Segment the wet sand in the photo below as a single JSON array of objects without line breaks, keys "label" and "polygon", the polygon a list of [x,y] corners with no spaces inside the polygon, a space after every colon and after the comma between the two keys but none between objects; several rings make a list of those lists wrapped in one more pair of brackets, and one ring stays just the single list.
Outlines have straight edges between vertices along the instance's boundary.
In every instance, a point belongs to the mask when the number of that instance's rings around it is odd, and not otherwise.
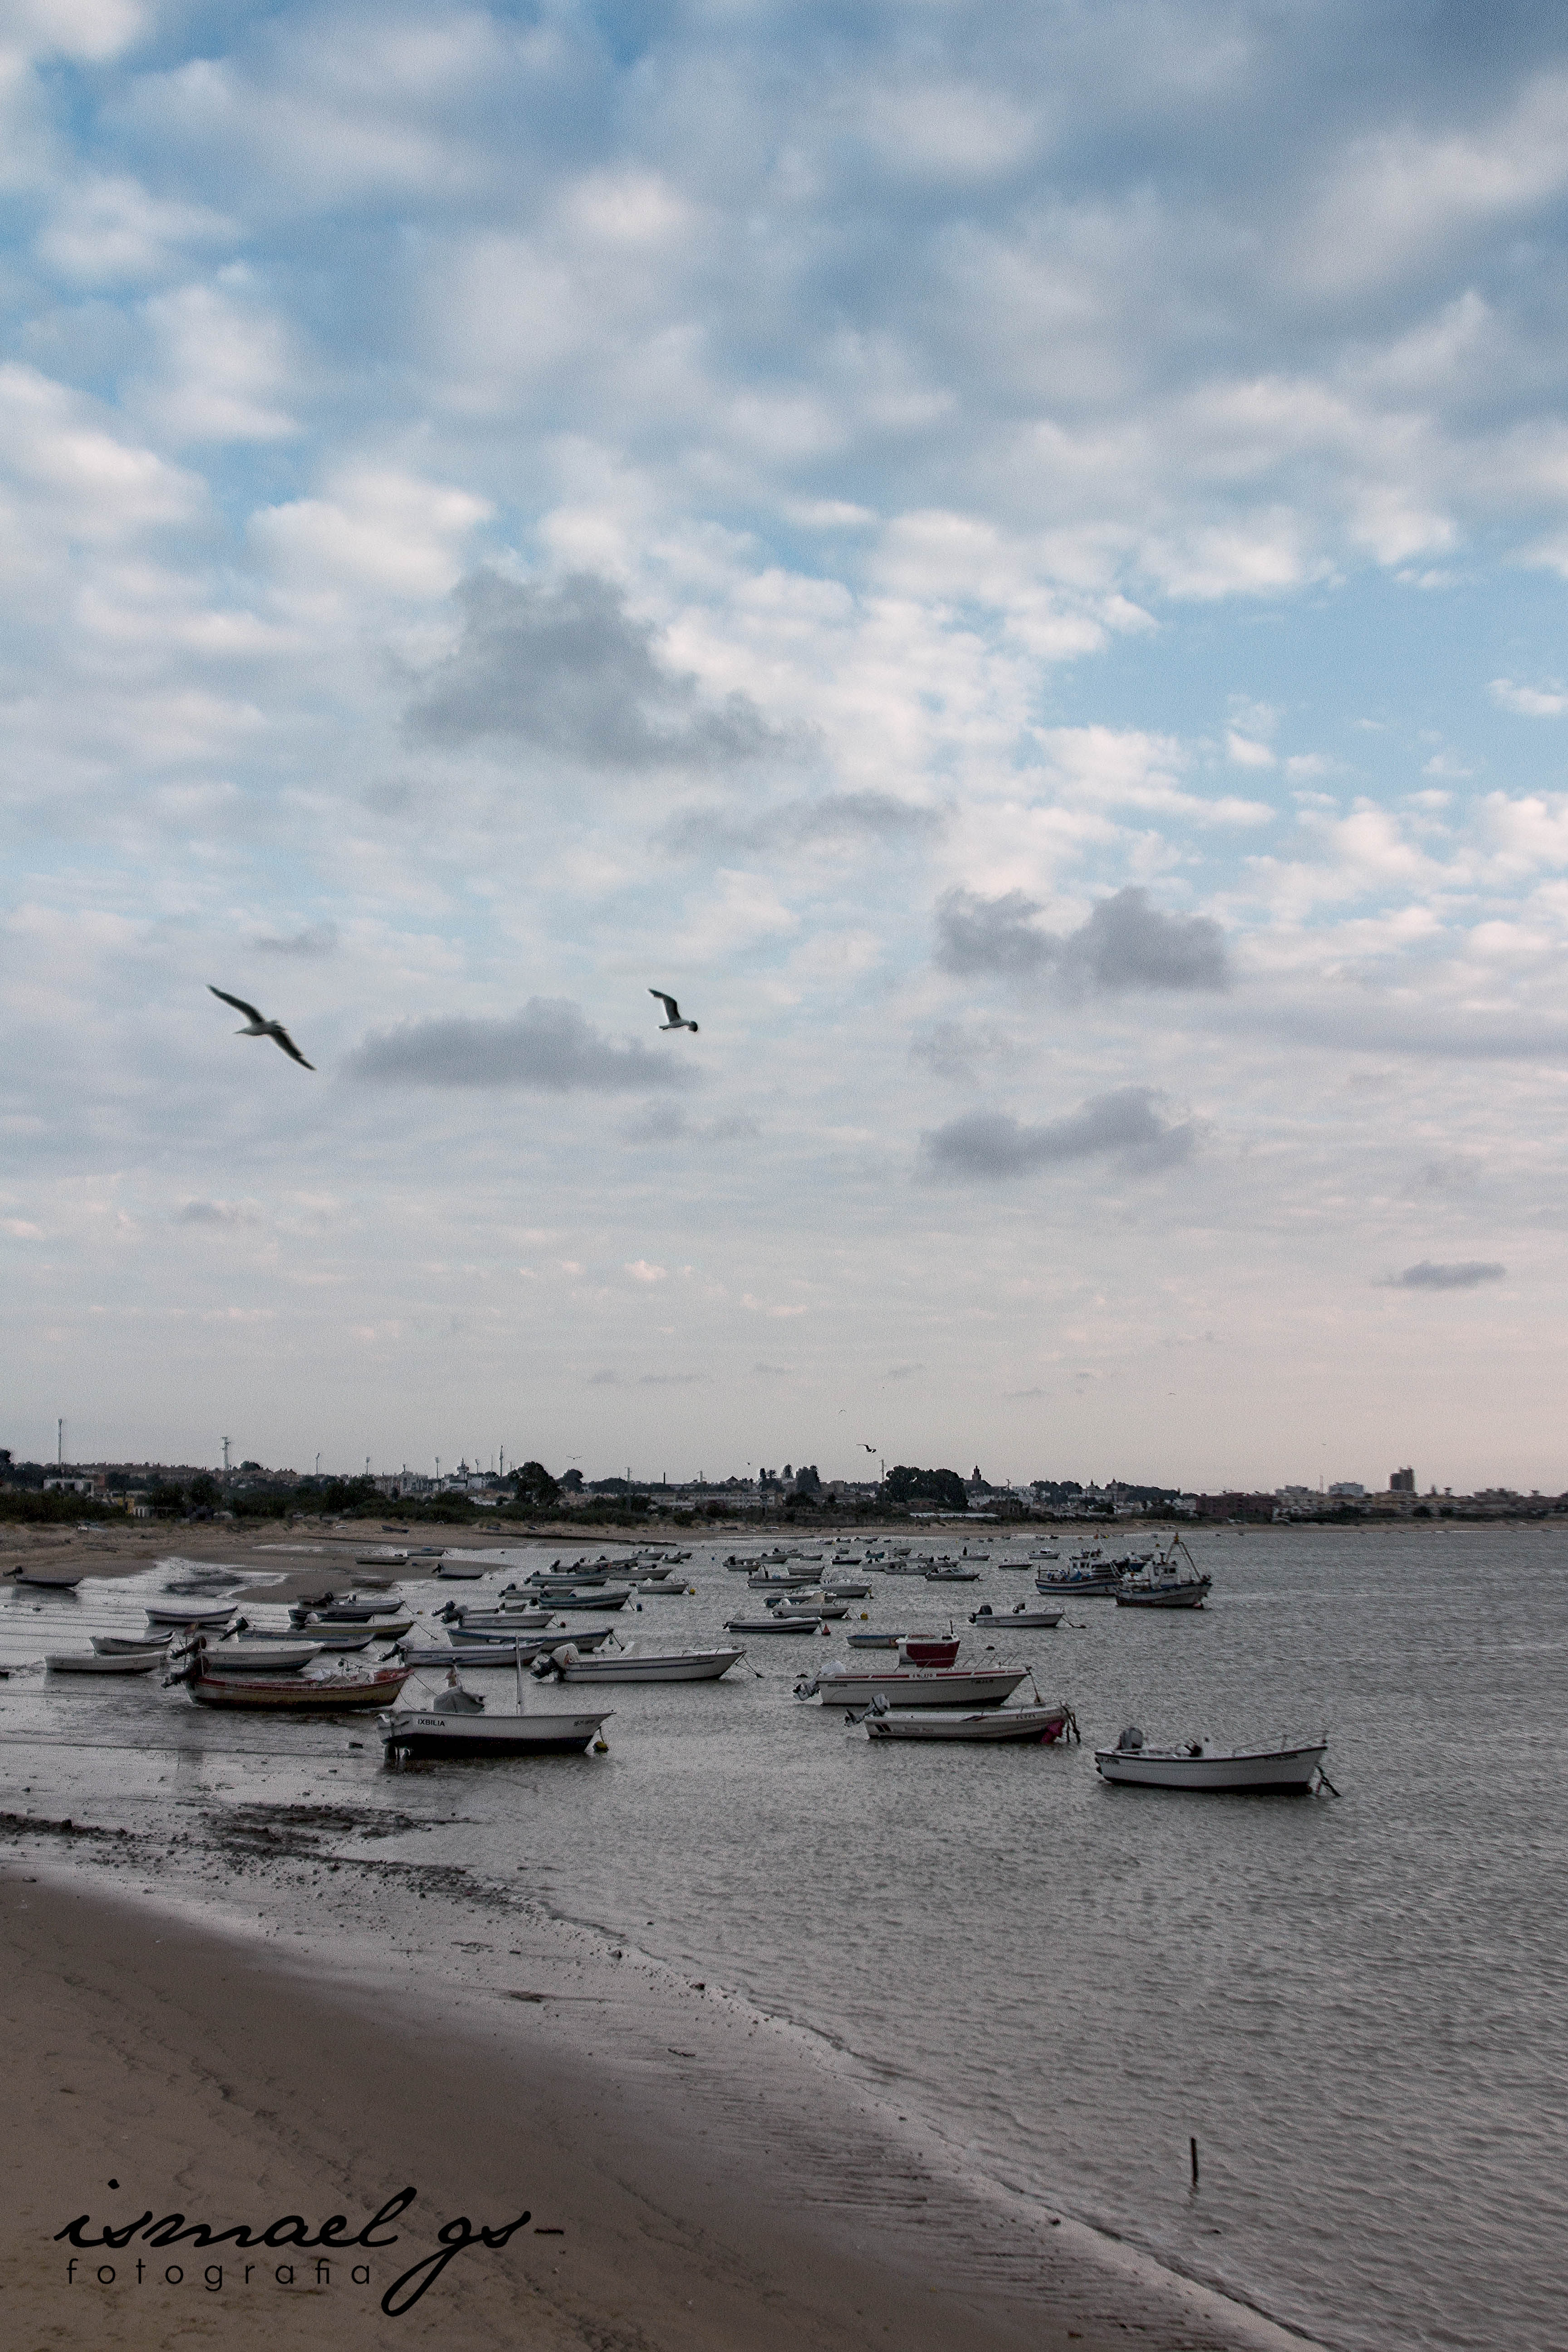
[{"label": "wet sand", "polygon": [[[362,1942],[358,1972],[328,1963],[324,1942],[302,1927],[241,1932],[172,1907],[139,1870],[119,1885],[14,1852],[0,1886],[8,2121],[0,2267],[0,2340],[22,2352],[64,2347],[416,2346],[643,2352],[859,2352],[868,2340],[918,2352],[1221,2352],[1290,2342],[1268,2325],[1041,2213],[1009,2211],[928,2170],[869,2108],[734,2005],[579,1945],[553,1926],[509,1918],[452,1946],[468,1968],[442,1970],[437,1948],[462,1919],[390,1927],[384,1948]],[[394,2250],[332,2255],[321,2277],[314,2252],[144,2248],[85,2251],[70,2284],[57,2231],[83,2211],[121,2224],[146,2211],[261,2230],[283,2215],[349,2215],[348,2232],[407,2185],[419,2189]],[[437,2228],[461,2215],[493,2226],[532,2214],[501,2251],[468,2246],[404,2316],[384,2316],[378,2300],[399,2273],[437,2249]]]}]

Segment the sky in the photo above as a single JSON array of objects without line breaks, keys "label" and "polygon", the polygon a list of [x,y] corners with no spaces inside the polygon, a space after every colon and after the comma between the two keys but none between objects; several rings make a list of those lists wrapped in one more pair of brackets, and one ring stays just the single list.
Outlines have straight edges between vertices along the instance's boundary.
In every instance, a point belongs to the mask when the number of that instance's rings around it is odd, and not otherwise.
[{"label": "sky", "polygon": [[[0,955],[0,1444],[72,1456],[363,1467],[517,1458],[672,1480],[808,1460],[842,1477],[892,1461],[1213,1488],[1329,1481],[1567,1488],[1568,935],[1568,26],[1559,7],[1300,0],[474,5],[7,0],[0,7],[0,772],[6,849]],[[215,984],[284,1022],[314,1071],[237,1029]],[[657,988],[700,1025],[665,1034]]]}]

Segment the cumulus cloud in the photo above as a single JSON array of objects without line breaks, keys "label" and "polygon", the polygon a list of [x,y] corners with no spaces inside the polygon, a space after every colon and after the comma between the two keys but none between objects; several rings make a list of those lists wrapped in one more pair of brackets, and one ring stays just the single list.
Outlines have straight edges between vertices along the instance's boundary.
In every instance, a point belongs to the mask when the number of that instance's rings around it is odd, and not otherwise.
[{"label": "cumulus cloud", "polygon": [[1086,1101],[1070,1117],[1032,1127],[1004,1112],[975,1112],[955,1119],[921,1138],[928,1173],[995,1182],[1031,1174],[1045,1169],[1100,1157],[1119,1158],[1129,1169],[1144,1173],[1181,1163],[1191,1156],[1196,1139],[1193,1123],[1167,1121],[1157,1107],[1162,1098],[1148,1087],[1127,1087]]},{"label": "cumulus cloud", "polygon": [[455,592],[463,620],[458,643],[405,715],[412,734],[432,743],[453,747],[492,737],[522,741],[577,765],[634,772],[680,768],[710,769],[757,757],[773,739],[755,703],[737,692],[715,701],[702,698],[695,679],[672,668],[662,656],[655,629],[632,618],[621,590],[592,572],[575,572],[555,586],[517,583],[488,570],[470,576]]},{"label": "cumulus cloud", "polygon": [[579,1091],[608,1093],[677,1088],[694,1083],[695,1074],[687,1061],[652,1051],[637,1040],[616,1044],[591,1025],[580,1007],[568,1000],[532,998],[520,1013],[506,1018],[451,1017],[415,1021],[368,1037],[346,1058],[346,1074],[365,1082],[468,1088],[513,1087],[554,1093]]},{"label": "cumulus cloud", "polygon": [[1516,715],[1532,717],[1558,717],[1568,711],[1568,696],[1555,681],[1546,688],[1531,687],[1501,677],[1490,681],[1489,692],[1493,700],[1501,708]]},{"label": "cumulus cloud", "polygon": [[1406,1268],[1392,1279],[1394,1286],[1422,1290],[1451,1290],[1470,1288],[1505,1277],[1507,1269],[1500,1262],[1466,1261],[1445,1263],[1424,1260]]},{"label": "cumulus cloud", "polygon": [[937,961],[943,970],[961,976],[993,974],[1020,981],[1049,973],[1072,992],[1115,993],[1136,991],[1222,991],[1230,985],[1231,974],[1225,934],[1210,918],[1171,916],[1153,907],[1145,889],[1131,886],[1099,902],[1080,929],[1063,937],[1037,928],[1035,919],[1043,909],[1019,890],[992,899],[958,888],[939,902]]}]

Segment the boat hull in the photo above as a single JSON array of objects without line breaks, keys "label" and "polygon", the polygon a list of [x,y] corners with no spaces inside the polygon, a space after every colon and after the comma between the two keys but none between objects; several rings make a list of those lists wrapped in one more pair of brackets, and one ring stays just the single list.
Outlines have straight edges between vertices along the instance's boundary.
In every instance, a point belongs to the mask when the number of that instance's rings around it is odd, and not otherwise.
[{"label": "boat hull", "polygon": [[395,1709],[379,1716],[378,1727],[386,1756],[462,1759],[585,1752],[599,1736],[607,1716],[604,1713],[463,1716]]},{"label": "boat hull", "polygon": [[744,1655],[743,1649],[739,1648],[664,1654],[605,1656],[582,1661],[557,1670],[562,1680],[568,1683],[654,1682],[668,1683],[719,1679]]},{"label": "boat hull", "polygon": [[868,1714],[864,1723],[868,1736],[875,1739],[913,1739],[963,1741],[989,1744],[1016,1741],[1052,1745],[1063,1738],[1073,1720],[1067,1707],[1003,1707],[978,1710],[937,1708],[914,1709],[890,1708],[883,1715]]},{"label": "boat hull", "polygon": [[1115,1596],[1117,1606],[1163,1609],[1197,1609],[1203,1606],[1212,1587],[1212,1580],[1205,1577],[1194,1581],[1184,1581],[1142,1591],[1128,1587],[1118,1591]]},{"label": "boat hull", "polygon": [[971,1614],[968,1622],[978,1629],[993,1629],[1005,1628],[1009,1631],[1053,1630],[1059,1625],[1064,1611],[1060,1608],[1032,1609],[1023,1608],[1007,1612],[989,1612],[984,1610]]},{"label": "boat hull", "polygon": [[735,1633],[750,1635],[771,1634],[816,1634],[821,1621],[814,1614],[769,1617],[765,1619],[736,1619],[726,1622],[724,1630]]},{"label": "boat hull", "polygon": [[1277,1793],[1310,1794],[1326,1754],[1326,1741],[1299,1748],[1277,1750],[1194,1756],[1178,1752],[1131,1752],[1117,1749],[1095,1752],[1096,1769],[1108,1783],[1195,1792]]},{"label": "boat hull", "polygon": [[140,1654],[46,1654],[45,1665],[49,1674],[126,1675],[152,1672],[164,1662],[162,1648]]},{"label": "boat hull", "polygon": [[191,1677],[187,1685],[194,1702],[206,1706],[300,1713],[335,1713],[383,1706],[397,1697],[413,1670],[405,1666],[361,1679],[311,1678],[302,1675],[290,1680],[274,1682],[259,1676],[197,1675]]},{"label": "boat hull", "polygon": [[892,1708],[957,1706],[968,1708],[1000,1706],[1027,1675],[1027,1667],[983,1670],[910,1667],[907,1669],[837,1672],[829,1671],[818,1675],[805,1696],[819,1696],[824,1705],[863,1708],[882,1696]]}]

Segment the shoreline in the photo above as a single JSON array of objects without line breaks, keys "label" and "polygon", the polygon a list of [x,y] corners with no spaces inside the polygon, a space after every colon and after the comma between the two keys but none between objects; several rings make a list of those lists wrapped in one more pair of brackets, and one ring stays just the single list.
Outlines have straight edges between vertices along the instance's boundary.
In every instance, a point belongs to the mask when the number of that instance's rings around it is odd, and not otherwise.
[{"label": "shoreline", "polygon": [[[269,1908],[247,1913],[175,1869],[161,1883],[117,1840],[132,1885],[104,1885],[100,1869],[12,1848],[0,1880],[16,2117],[0,2289],[8,2342],[153,2346],[198,2331],[216,2341],[318,2343],[323,2295],[346,2347],[433,2340],[466,2347],[512,2345],[521,2303],[531,2346],[713,2352],[863,2346],[869,2332],[916,2348],[1105,2352],[1133,2340],[1152,2352],[1282,2352],[1307,2340],[1081,2224],[961,2175],[948,2151],[918,2145],[871,2085],[803,2033],[491,1887],[454,1888],[442,1864],[395,1860],[327,1889],[318,1852],[268,1864]],[[123,2221],[148,2205],[226,2225],[316,2210],[364,2215],[412,2182],[427,2221],[403,2263],[434,2251],[436,2225],[463,2212],[495,2224],[530,2206],[534,2221],[502,2251],[468,2250],[405,2316],[386,2319],[365,2291],[247,2281],[251,2294],[144,2282],[134,2307],[117,2281],[67,2295],[53,2232],[85,2209]]]}]

